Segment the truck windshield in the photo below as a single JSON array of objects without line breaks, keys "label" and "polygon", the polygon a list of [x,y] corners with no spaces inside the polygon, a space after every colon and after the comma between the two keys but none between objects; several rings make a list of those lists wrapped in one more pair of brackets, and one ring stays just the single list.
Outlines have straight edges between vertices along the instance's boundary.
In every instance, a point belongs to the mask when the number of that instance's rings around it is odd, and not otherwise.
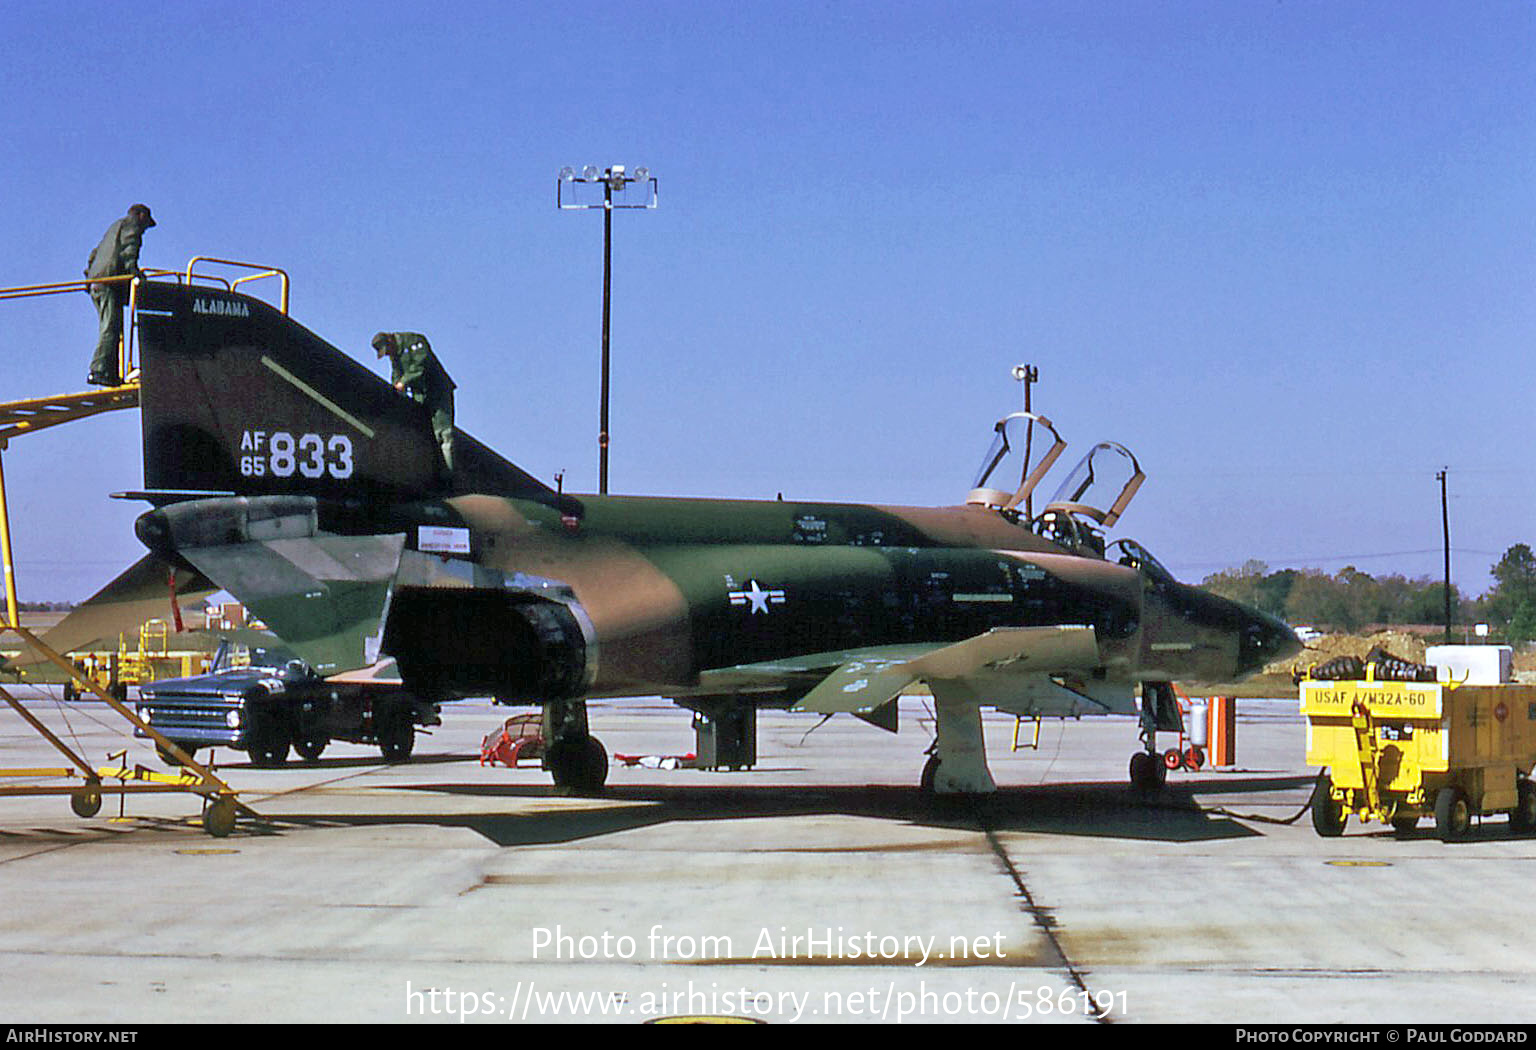
[{"label": "truck windshield", "polygon": [[211,668],[215,672],[248,667],[269,668],[282,668],[293,660],[293,653],[278,644],[248,644],[225,637],[220,643]]}]

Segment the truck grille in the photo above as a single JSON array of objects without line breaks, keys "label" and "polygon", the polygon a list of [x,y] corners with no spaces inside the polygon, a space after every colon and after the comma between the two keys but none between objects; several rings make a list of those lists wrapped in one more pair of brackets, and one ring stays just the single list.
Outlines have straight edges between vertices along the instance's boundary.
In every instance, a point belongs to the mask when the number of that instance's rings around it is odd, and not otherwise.
[{"label": "truck grille", "polygon": [[202,729],[227,730],[226,716],[235,705],[217,705],[206,703],[194,703],[180,704],[158,698],[153,702],[141,708],[141,718],[148,714],[147,720],[153,727],[162,732],[177,729]]}]

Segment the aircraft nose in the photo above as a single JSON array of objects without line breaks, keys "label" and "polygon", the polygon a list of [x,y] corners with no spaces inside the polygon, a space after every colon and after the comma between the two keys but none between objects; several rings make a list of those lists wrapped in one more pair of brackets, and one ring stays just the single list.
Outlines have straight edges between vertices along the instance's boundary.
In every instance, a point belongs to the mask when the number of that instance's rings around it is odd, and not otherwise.
[{"label": "aircraft nose", "polygon": [[1276,618],[1256,610],[1244,608],[1247,617],[1239,637],[1238,672],[1244,674],[1257,672],[1267,665],[1287,658],[1301,651],[1303,644],[1288,625]]}]

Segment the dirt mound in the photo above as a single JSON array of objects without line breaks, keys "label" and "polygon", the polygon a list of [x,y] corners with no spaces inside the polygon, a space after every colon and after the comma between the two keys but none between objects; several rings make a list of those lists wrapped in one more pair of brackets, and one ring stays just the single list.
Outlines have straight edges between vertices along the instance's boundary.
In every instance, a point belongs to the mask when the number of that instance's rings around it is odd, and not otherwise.
[{"label": "dirt mound", "polygon": [[1343,656],[1349,656],[1363,660],[1373,647],[1380,646],[1393,656],[1412,663],[1423,663],[1425,659],[1425,643],[1423,637],[1405,632],[1385,630],[1366,635],[1330,634],[1312,640],[1302,652],[1288,659],[1265,667],[1264,673],[1287,673],[1293,668],[1303,669]]}]

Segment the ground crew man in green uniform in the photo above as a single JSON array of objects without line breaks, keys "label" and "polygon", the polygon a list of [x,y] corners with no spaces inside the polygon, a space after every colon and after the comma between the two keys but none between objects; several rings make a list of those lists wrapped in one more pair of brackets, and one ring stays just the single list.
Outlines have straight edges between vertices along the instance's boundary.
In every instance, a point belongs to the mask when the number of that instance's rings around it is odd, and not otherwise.
[{"label": "ground crew man in green uniform", "polygon": [[[91,279],[131,275],[140,278],[141,272],[138,261],[144,230],[156,225],[149,208],[142,204],[133,204],[125,217],[113,223],[89,257],[85,276]],[[122,310],[128,298],[127,282],[93,283],[88,288],[98,311],[100,324],[98,344],[90,365],[87,383],[105,386],[120,386],[124,378],[119,374],[119,345],[123,330]]]},{"label": "ground crew man in green uniform", "polygon": [[392,370],[391,380],[395,388],[426,407],[431,414],[432,429],[442,454],[442,463],[448,477],[452,476],[454,460],[454,418],[453,395],[455,384],[435,356],[426,338],[418,333],[408,332],[387,333],[379,332],[370,341],[379,358],[390,357]]}]

